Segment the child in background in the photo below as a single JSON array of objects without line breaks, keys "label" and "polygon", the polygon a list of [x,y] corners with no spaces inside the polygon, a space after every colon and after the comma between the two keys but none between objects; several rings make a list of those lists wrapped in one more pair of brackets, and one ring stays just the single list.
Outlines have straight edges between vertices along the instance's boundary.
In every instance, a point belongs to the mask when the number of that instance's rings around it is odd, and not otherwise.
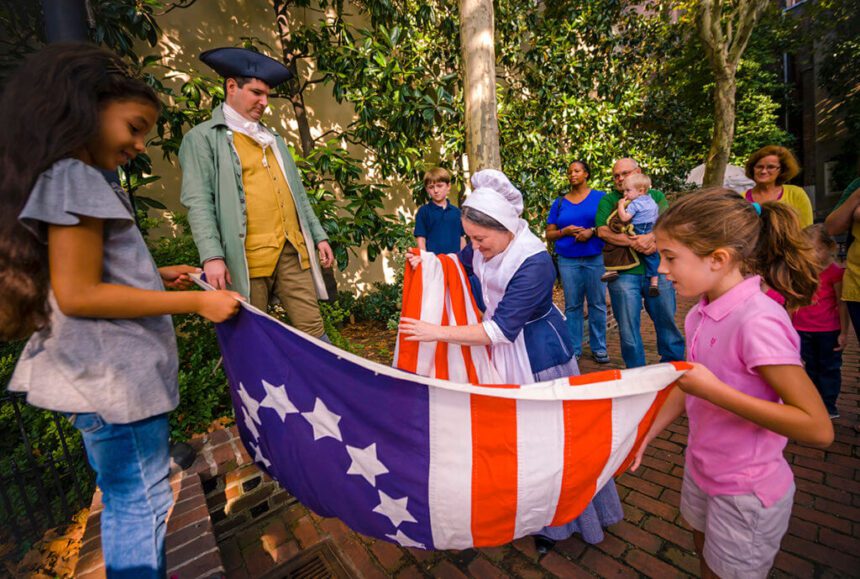
[{"label": "child in background", "polygon": [[815,257],[793,209],[779,203],[751,204],[731,190],[716,188],[690,193],[668,209],[659,219],[654,232],[662,261],[660,267],[682,297],[702,296],[687,316],[688,358],[694,367],[682,376],[661,409],[636,456],[632,470],[638,467],[646,444],[686,410],[690,425],[680,511],[692,528],[703,577],[766,577],[788,527],[795,489],[792,471],[782,453],[788,437],[823,448],[833,441],[833,427],[817,391],[802,367],[799,338],[786,311],[761,291],[761,276],[785,298],[788,310],[808,305],[817,285]]},{"label": "child in background", "polygon": [[443,168],[437,167],[427,172],[424,177],[424,187],[429,199],[428,203],[420,207],[416,215],[416,221],[414,233],[418,247],[423,251],[446,254],[459,252],[465,245],[465,240],[460,209],[450,203],[447,198],[451,187],[451,177],[449,172]]},{"label": "child in background", "polygon": [[101,539],[107,577],[161,578],[165,576],[164,537],[172,493],[169,483],[168,413],[178,404],[178,361],[171,313],[197,313],[217,323],[237,313],[240,296],[234,292],[164,291],[165,286],[186,290],[191,284],[188,274],[199,269],[188,266],[157,268],[137,227],[129,195],[110,186],[99,170],[113,171],[145,150],[145,138],[157,120],[161,103],[148,85],[131,75],[120,58],[108,51],[86,44],[57,44],[35,53],[7,80],[0,103],[0,317],[0,340],[29,338],[7,389],[26,392],[29,404],[63,413],[80,431],[105,504],[101,517]]},{"label": "child in background", "polygon": [[[620,220],[624,223],[632,223],[635,234],[651,233],[659,215],[659,209],[656,203],[648,193],[652,183],[649,177],[641,173],[633,173],[624,180],[623,189],[624,199],[618,202],[618,213]],[[659,252],[644,256],[646,275],[649,279],[649,296],[659,296],[658,281],[658,269],[660,261]]]},{"label": "child in background", "polygon": [[792,316],[792,322],[800,337],[801,343],[801,354],[807,373],[820,393],[831,418],[839,417],[836,403],[841,387],[842,352],[846,344],[850,325],[847,307],[840,299],[844,269],[834,262],[833,255],[836,249],[836,244],[820,224],[810,226],[804,230],[812,244],[819,262],[819,288],[809,306],[799,308]]}]

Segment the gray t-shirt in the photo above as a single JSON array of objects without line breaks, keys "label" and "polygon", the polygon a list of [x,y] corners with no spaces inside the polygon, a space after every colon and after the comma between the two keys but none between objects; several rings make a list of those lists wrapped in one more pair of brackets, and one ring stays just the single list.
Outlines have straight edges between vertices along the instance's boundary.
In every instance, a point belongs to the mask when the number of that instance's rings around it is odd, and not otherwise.
[{"label": "gray t-shirt", "polygon": [[[32,405],[53,410],[74,413],[97,412],[106,422],[121,424],[133,422],[173,410],[178,404],[178,363],[174,329],[169,315],[130,319],[109,319],[69,317],[61,312],[51,291],[49,298],[51,310],[50,326],[34,334],[25,346],[8,388],[12,391],[27,392],[27,400]],[[102,278],[105,283],[162,291],[164,287],[156,266],[134,221],[130,200],[124,191],[112,188],[97,170],[78,160],[64,158],[40,175],[18,220],[43,243],[47,243],[48,224],[72,226],[80,222],[79,215],[104,220]]]}]

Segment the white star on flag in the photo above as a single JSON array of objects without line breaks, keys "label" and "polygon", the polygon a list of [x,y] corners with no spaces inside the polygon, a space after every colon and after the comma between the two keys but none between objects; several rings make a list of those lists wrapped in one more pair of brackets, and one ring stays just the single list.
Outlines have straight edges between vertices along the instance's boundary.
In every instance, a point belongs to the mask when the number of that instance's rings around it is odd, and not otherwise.
[{"label": "white star on flag", "polygon": [[379,460],[378,461],[375,442],[364,449],[360,449],[355,447],[345,446],[352,462],[346,474],[361,475],[374,487],[376,476],[390,472]]},{"label": "white star on flag", "polygon": [[332,437],[339,441],[343,441],[338,424],[342,417],[334,413],[329,410],[321,399],[316,398],[315,404],[313,412],[304,412],[300,414],[310,423],[313,428],[314,441],[326,437]]},{"label": "white star on flag", "polygon": [[413,547],[422,549],[426,548],[424,544],[415,541],[398,529],[395,535],[387,534],[385,536],[399,543],[403,547]]},{"label": "white star on flag", "polygon": [[299,410],[290,400],[283,384],[279,386],[273,385],[262,379],[262,384],[266,392],[266,397],[260,402],[260,407],[270,408],[276,411],[283,422],[287,414],[299,413]]},{"label": "white star on flag", "polygon": [[260,405],[255,399],[251,397],[245,389],[243,384],[241,382],[238,392],[243,404],[248,411],[249,414],[257,424],[262,424],[258,414],[258,410]]},{"label": "white star on flag", "polygon": [[259,432],[256,426],[253,421],[250,417],[247,410],[243,406],[242,411],[246,428],[253,434],[255,440],[259,440]]},{"label": "white star on flag", "polygon": [[266,467],[271,467],[271,462],[263,455],[260,447],[250,442],[250,445],[254,452],[254,461],[262,464]]},{"label": "white star on flag", "polygon": [[407,508],[408,497],[404,497],[400,499],[394,499],[380,490],[379,493],[381,503],[372,510],[383,515],[390,519],[396,529],[403,521],[412,522],[417,522],[415,518],[410,514]]}]

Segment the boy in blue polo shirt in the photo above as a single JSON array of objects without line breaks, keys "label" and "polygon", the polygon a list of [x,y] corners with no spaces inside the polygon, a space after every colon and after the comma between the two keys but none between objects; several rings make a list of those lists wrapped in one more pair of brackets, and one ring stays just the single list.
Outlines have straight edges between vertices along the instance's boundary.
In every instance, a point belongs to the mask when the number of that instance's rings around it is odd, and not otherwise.
[{"label": "boy in blue polo shirt", "polygon": [[451,176],[447,170],[439,166],[425,173],[424,180],[424,187],[430,201],[426,204],[420,207],[417,213],[414,234],[419,248],[424,251],[443,254],[459,252],[465,245],[464,231],[462,226],[460,210],[446,199],[451,189]]}]

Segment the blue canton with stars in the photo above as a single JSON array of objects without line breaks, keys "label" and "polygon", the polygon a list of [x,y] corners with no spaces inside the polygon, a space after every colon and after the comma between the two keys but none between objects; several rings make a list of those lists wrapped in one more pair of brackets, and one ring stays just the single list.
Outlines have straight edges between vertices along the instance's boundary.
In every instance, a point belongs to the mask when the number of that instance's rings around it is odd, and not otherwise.
[{"label": "blue canton with stars", "polygon": [[231,353],[223,358],[242,439],[255,462],[299,500],[322,517],[338,517],[357,532],[410,547],[433,549],[428,500],[429,450],[429,415],[427,387],[381,374],[346,361],[283,328],[276,321],[243,308],[235,318],[216,326],[221,349]]}]

